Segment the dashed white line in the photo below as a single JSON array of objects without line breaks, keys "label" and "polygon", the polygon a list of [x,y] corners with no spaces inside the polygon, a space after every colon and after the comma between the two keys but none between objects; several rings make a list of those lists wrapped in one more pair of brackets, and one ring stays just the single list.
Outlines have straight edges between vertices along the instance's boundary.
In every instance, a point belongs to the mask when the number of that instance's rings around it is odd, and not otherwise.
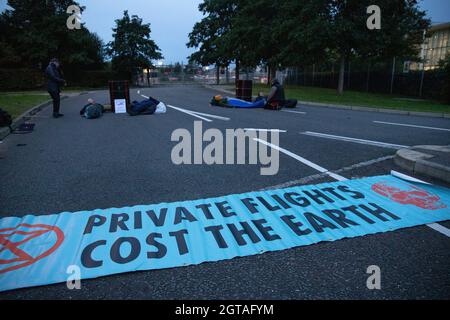
[{"label": "dashed white line", "polygon": [[409,148],[409,146],[394,144],[376,141],[347,137],[321,133],[307,131],[300,134],[311,136],[330,139],[343,141],[356,143],[361,144],[387,148],[394,149],[398,149]]},{"label": "dashed white line", "polygon": [[288,130],[272,129],[266,129],[250,128],[244,128],[245,131],[252,131],[267,132],[271,132],[286,133],[287,131]]},{"label": "dashed white line", "polygon": [[450,131],[450,129],[444,128],[435,127],[416,125],[408,124],[396,123],[380,121],[373,121],[374,123],[391,125],[398,126],[410,127],[417,128],[434,130],[443,131]]},{"label": "dashed white line", "polygon": [[303,115],[308,113],[299,111],[287,110],[280,110],[283,112],[291,113],[302,114],[303,114]]},{"label": "dashed white line", "polygon": [[336,180],[341,181],[347,180],[347,179],[324,168],[300,156],[280,147],[276,145],[267,142],[267,141],[259,139],[260,138],[254,138],[253,140],[270,147],[281,152],[314,169],[320,172],[328,175]]}]

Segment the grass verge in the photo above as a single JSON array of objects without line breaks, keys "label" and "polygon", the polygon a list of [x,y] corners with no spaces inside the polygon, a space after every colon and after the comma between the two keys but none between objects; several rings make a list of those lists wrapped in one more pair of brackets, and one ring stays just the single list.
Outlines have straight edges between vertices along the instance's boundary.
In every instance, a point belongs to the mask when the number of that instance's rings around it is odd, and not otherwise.
[{"label": "grass verge", "polygon": [[50,100],[49,94],[31,93],[0,93],[0,108],[7,111],[11,115],[14,120],[23,113],[29,109],[37,105],[46,101]]},{"label": "grass verge", "polygon": [[[450,105],[430,100],[414,99],[409,97],[394,95],[380,94],[352,91],[345,91],[342,95],[338,95],[334,89],[330,89],[313,87],[287,86],[285,88],[286,97],[292,99],[297,99],[301,101],[335,104],[340,105],[356,106],[380,108],[423,112],[450,113]],[[261,84],[254,84],[253,91],[255,95],[259,92],[268,93],[270,89],[268,86]]]}]

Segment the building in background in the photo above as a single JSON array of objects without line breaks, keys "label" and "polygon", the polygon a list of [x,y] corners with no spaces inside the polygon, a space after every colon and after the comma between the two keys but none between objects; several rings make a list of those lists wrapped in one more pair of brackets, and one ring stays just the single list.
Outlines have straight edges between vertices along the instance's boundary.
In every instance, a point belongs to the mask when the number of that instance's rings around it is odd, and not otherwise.
[{"label": "building in background", "polygon": [[450,22],[439,24],[433,25],[427,32],[424,44],[421,47],[421,52],[420,56],[424,63],[408,61],[405,62],[404,69],[405,72],[422,70],[423,67],[426,71],[431,70],[438,68],[440,61],[446,58],[446,56],[450,54]]}]

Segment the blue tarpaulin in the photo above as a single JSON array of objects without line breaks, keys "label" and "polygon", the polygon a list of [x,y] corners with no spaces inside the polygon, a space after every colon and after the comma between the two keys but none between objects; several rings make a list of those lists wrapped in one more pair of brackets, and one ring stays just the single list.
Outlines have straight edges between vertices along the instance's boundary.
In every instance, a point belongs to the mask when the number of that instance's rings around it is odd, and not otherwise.
[{"label": "blue tarpaulin", "polygon": [[227,105],[232,106],[238,108],[262,108],[266,105],[266,101],[265,99],[261,99],[254,102],[249,102],[244,100],[233,98],[227,98]]},{"label": "blue tarpaulin", "polygon": [[68,267],[75,266],[79,268],[81,278],[86,279],[130,271],[169,268],[222,260],[309,245],[324,241],[332,241],[384,232],[446,220],[450,220],[450,190],[442,187],[404,181],[392,176],[378,176],[363,179],[240,194],[207,199],[76,212],[66,212],[49,215],[0,218],[0,291],[68,281]]}]

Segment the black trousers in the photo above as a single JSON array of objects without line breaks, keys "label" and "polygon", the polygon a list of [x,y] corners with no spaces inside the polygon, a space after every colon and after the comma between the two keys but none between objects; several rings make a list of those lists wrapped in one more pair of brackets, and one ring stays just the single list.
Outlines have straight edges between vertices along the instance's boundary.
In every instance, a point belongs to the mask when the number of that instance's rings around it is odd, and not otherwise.
[{"label": "black trousers", "polygon": [[60,109],[60,92],[56,91],[48,91],[53,101],[53,113],[59,113]]}]

